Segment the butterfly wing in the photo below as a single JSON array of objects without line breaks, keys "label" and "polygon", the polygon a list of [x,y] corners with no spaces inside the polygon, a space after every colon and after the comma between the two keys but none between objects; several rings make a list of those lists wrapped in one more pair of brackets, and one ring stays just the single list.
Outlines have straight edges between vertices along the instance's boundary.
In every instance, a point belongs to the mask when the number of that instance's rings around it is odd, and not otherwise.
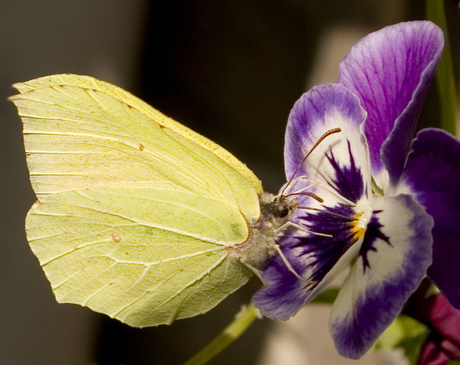
[{"label": "butterfly wing", "polygon": [[86,76],[54,75],[15,85],[21,93],[11,98],[18,108],[24,124],[24,136],[27,159],[32,185],[39,201],[29,211],[26,223],[28,240],[50,281],[58,301],[82,304],[132,325],[141,327],[161,324],[203,313],[213,307],[248,280],[251,272],[226,252],[225,247],[244,242],[249,236],[248,223],[258,219],[260,213],[258,199],[260,183],[250,170],[222,148],[168,118],[122,89]]},{"label": "butterfly wing", "polygon": [[22,93],[11,98],[17,107],[24,124],[24,140],[32,185],[39,201],[47,195],[67,190],[74,190],[84,188],[125,186],[148,187],[153,183],[161,182],[177,188],[220,199],[240,208],[241,212],[249,218],[259,216],[258,197],[262,192],[260,182],[248,168],[223,148],[167,117],[132,95],[117,87],[88,76],[68,75],[53,75],[13,85]]},{"label": "butterfly wing", "polygon": [[[205,137],[193,131],[163,114],[130,93],[118,87],[106,82],[87,76],[68,74],[60,74],[47,76],[16,84],[14,86],[21,94],[42,89],[54,88],[58,90],[64,91],[66,86],[71,88],[85,90],[89,93],[94,92],[99,92],[116,100],[131,108],[136,110],[155,123],[170,130],[200,146],[210,151],[215,155],[219,157],[235,170],[239,172],[254,188],[259,195],[263,194],[263,190],[259,179],[255,176],[253,172],[226,150]],[[21,98],[18,95],[10,98],[17,104]],[[130,125],[131,120],[125,120],[121,123]],[[80,112],[85,111],[79,106],[75,109]],[[90,101],[90,110],[94,103]],[[69,99],[64,97],[64,104]],[[43,96],[46,100],[49,98],[45,95]],[[153,137],[148,136],[152,141]]]},{"label": "butterfly wing", "polygon": [[140,327],[171,323],[176,319],[185,318],[206,312],[247,281],[252,273],[223,249],[224,245],[239,243],[244,237],[245,231],[234,227],[245,227],[244,218],[225,203],[185,192],[160,189],[113,188],[70,191],[50,196],[45,203],[36,203],[29,212],[26,223],[28,240],[45,271],[58,301],[82,304],[133,326]]}]

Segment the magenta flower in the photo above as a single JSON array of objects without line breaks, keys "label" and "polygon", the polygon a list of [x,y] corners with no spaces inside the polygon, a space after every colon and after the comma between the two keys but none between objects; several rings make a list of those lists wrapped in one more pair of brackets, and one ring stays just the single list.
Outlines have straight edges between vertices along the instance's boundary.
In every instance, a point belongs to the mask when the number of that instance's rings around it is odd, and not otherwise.
[{"label": "magenta flower", "polygon": [[454,359],[460,359],[460,310],[453,307],[442,293],[426,297],[426,295],[431,283],[428,279],[424,279],[421,285],[411,297],[405,306],[402,313],[413,318],[427,326],[429,333],[422,347],[417,365],[443,365]]},{"label": "magenta flower", "polygon": [[455,359],[460,359],[460,310],[454,308],[442,294],[438,294],[425,299],[419,304],[416,319],[427,325],[430,329],[430,333],[422,348],[418,364],[421,365],[441,365]]},{"label": "magenta flower", "polygon": [[[305,229],[289,228],[279,242],[284,258],[278,255],[270,262],[262,274],[266,286],[254,295],[253,301],[266,317],[286,320],[321,291],[345,268],[351,264],[351,270],[332,307],[330,330],[340,355],[352,358],[360,358],[399,313],[403,305],[427,274],[455,307],[460,308],[460,276],[457,271],[460,260],[460,143],[450,135],[438,129],[423,130],[413,139],[420,109],[428,87],[442,52],[444,41],[441,29],[427,20],[397,24],[368,35],[356,44],[341,63],[338,83],[321,85],[304,94],[295,104],[290,114],[286,133],[285,166],[288,180],[293,178],[284,191],[289,198],[297,198],[299,206],[290,221]],[[303,163],[305,157],[324,133],[337,128],[342,130],[323,139]]]}]

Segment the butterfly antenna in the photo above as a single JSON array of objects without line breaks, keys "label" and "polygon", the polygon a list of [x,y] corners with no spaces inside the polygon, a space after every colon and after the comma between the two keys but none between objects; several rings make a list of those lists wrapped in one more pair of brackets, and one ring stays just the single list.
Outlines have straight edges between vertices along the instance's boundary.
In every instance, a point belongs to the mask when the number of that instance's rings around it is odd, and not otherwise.
[{"label": "butterfly antenna", "polygon": [[294,177],[300,169],[301,167],[309,156],[322,141],[329,136],[333,134],[341,132],[341,128],[334,128],[327,131],[322,135],[311,149],[303,159],[299,165],[297,167],[291,178],[286,185],[280,195],[283,196],[288,187],[289,187],[294,179]]},{"label": "butterfly antenna", "polygon": [[314,199],[320,203],[323,203],[324,201],[324,199],[323,199],[317,195],[311,192],[296,192],[294,193],[285,195],[287,196],[302,195],[309,196]]}]

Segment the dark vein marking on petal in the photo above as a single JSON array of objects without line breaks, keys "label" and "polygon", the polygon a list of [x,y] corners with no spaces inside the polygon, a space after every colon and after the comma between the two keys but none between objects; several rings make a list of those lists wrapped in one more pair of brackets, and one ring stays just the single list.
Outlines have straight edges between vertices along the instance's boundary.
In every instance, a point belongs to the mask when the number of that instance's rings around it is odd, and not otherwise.
[{"label": "dark vein marking on petal", "polygon": [[364,191],[364,183],[361,169],[357,167],[351,151],[350,141],[347,140],[349,157],[350,161],[350,166],[341,166],[335,157],[331,148],[326,156],[332,167],[334,168],[336,175],[331,182],[328,182],[330,186],[336,190],[342,196],[355,203],[363,196]]},{"label": "dark vein marking on petal", "polygon": [[383,226],[375,215],[381,212],[381,210],[374,211],[371,219],[368,224],[367,229],[365,235],[364,241],[360,249],[359,255],[363,258],[363,273],[365,273],[367,268],[371,269],[369,261],[367,255],[370,251],[377,252],[375,245],[377,239],[381,239],[389,245],[391,246],[390,239],[380,231]]}]

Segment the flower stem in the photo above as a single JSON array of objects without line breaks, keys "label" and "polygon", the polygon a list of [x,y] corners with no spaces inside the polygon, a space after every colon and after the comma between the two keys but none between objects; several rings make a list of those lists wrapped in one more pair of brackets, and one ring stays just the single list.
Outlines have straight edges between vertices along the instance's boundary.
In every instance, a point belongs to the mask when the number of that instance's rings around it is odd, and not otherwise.
[{"label": "flower stem", "polygon": [[252,323],[258,316],[259,310],[251,303],[246,306],[238,313],[233,321],[213,340],[204,348],[183,365],[201,365],[206,363],[222,351],[240,336]]},{"label": "flower stem", "polygon": [[455,135],[456,129],[456,94],[451,51],[449,41],[443,0],[426,0],[426,15],[427,19],[432,21],[438,25],[444,31],[445,43],[443,54],[436,70],[436,76],[441,108],[441,127],[445,130]]}]

